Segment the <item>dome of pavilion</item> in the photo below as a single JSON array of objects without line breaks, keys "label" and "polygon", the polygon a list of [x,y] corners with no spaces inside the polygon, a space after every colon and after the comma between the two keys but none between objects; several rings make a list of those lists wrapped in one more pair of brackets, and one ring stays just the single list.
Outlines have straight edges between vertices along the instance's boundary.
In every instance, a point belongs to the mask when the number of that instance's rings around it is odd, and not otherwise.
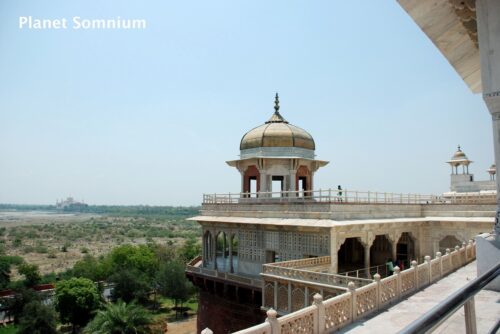
[{"label": "dome of pavilion", "polygon": [[294,147],[315,151],[315,143],[313,137],[306,131],[298,127],[291,124],[283,118],[279,112],[279,99],[278,94],[276,94],[275,105],[275,112],[268,121],[246,133],[242,138],[240,144],[240,150],[244,150],[251,149],[269,147]]},{"label": "dome of pavilion", "polygon": [[460,146],[459,145],[457,150],[452,157],[451,160],[458,160],[467,159],[467,158],[466,154],[462,151]]}]

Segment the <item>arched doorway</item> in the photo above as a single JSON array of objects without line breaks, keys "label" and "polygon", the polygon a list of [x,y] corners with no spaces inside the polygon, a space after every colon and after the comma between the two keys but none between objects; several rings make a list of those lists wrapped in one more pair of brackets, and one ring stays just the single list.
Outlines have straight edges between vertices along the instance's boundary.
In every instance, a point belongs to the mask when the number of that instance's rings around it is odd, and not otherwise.
[{"label": "arched doorway", "polygon": [[415,248],[415,242],[410,232],[403,232],[401,236],[398,241],[396,248],[396,261],[402,270],[409,268],[412,260],[416,259]]},{"label": "arched doorway", "polygon": [[385,265],[389,260],[393,261],[396,260],[392,258],[392,245],[386,235],[377,235],[370,249],[370,262],[372,267],[374,266]]},{"label": "arched doorway", "polygon": [[208,267],[212,262],[213,258],[213,240],[212,235],[210,231],[206,231],[203,236],[203,265],[204,267]]},{"label": "arched doorway", "polygon": [[221,231],[216,236],[216,261],[217,259],[216,268],[220,271],[229,271],[229,262],[227,257],[228,253],[228,247],[226,233]]},{"label": "arched doorway", "polygon": [[443,255],[448,247],[451,251],[452,250],[456,247],[454,246],[460,246],[462,243],[458,238],[452,235],[447,235],[439,241],[439,251],[443,253]]},{"label": "arched doorway", "polygon": [[338,252],[338,272],[343,273],[363,268],[364,266],[364,248],[362,244],[358,238],[347,238],[340,248]]}]

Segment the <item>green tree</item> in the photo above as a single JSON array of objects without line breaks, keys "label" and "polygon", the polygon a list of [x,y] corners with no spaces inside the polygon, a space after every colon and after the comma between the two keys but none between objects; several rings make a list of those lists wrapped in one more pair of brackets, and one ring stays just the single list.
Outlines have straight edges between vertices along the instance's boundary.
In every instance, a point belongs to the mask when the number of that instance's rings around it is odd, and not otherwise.
[{"label": "green tree", "polygon": [[193,259],[200,254],[201,254],[201,244],[194,238],[188,238],[185,242],[180,248],[179,251],[179,255],[181,259],[181,261],[186,262],[187,262]]},{"label": "green tree", "polygon": [[23,310],[26,305],[32,302],[40,302],[40,297],[34,290],[22,287],[14,292],[14,297],[8,300],[8,314],[9,318],[13,317],[16,324],[19,322],[23,313]]},{"label": "green tree", "polygon": [[22,263],[22,264],[18,266],[18,272],[25,277],[25,278],[24,282],[27,287],[32,287],[38,284],[41,280],[41,276],[37,265],[25,263]]},{"label": "green tree", "polygon": [[112,292],[112,296],[114,300],[121,299],[127,303],[136,300],[141,303],[147,303],[149,292],[152,290],[151,285],[151,281],[146,274],[140,272],[136,269],[123,269],[118,271],[109,277],[109,281],[115,284]]},{"label": "green tree", "polygon": [[11,263],[3,256],[1,256],[0,259],[0,289],[3,289],[7,287],[10,282]]},{"label": "green tree", "polygon": [[82,277],[87,278],[95,282],[96,281],[106,280],[108,275],[107,261],[103,259],[100,260],[90,255],[85,255],[83,259],[76,262],[73,268],[73,275],[76,277]]},{"label": "green tree", "polygon": [[57,316],[54,310],[51,306],[43,305],[40,301],[34,300],[24,306],[19,323],[18,334],[56,334],[57,332],[56,328],[57,324]]},{"label": "green tree", "polygon": [[84,330],[84,333],[89,334],[144,334],[151,333],[149,326],[152,322],[152,317],[145,309],[133,303],[126,304],[125,302],[121,301],[114,304],[107,304],[104,310],[100,310],[95,317],[87,326]]},{"label": "green tree", "polygon": [[73,332],[76,332],[76,327],[86,325],[91,318],[93,313],[98,307],[101,299],[96,286],[91,280],[84,278],[72,278],[68,280],[59,282],[56,286],[56,309],[60,315],[61,321],[65,323],[70,322],[73,326]]},{"label": "green tree", "polygon": [[144,273],[153,278],[157,262],[154,251],[146,245],[132,246],[134,245],[123,245],[113,249],[110,255],[110,263],[112,272],[118,271],[124,268],[135,269],[140,272]]},{"label": "green tree", "polygon": [[195,291],[193,286],[186,277],[184,272],[185,268],[183,264],[177,261],[173,261],[168,263],[161,265],[160,269],[157,274],[156,279],[158,290],[163,296],[173,299],[175,304],[176,310],[179,303],[181,304],[188,300],[193,295]]}]

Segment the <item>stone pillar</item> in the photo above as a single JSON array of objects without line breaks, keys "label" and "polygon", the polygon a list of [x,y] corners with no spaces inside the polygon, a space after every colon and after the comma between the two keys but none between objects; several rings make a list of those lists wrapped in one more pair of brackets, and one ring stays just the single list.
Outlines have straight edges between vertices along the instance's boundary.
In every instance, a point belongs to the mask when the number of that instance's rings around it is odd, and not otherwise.
[{"label": "stone pillar", "polygon": [[330,228],[330,256],[331,258],[330,273],[334,273],[334,274],[338,273],[338,258],[337,237],[337,232],[334,228]]},{"label": "stone pillar", "polygon": [[[480,52],[482,88],[483,98],[492,116],[495,158],[496,165],[500,167],[500,23],[500,1],[496,0],[476,0],[476,10],[479,48]],[[497,210],[495,222],[495,232],[497,240],[500,239],[500,192],[497,192]],[[500,181],[497,177],[497,189],[500,189]]]},{"label": "stone pillar", "polygon": [[364,264],[365,268],[369,268],[370,266],[370,251],[371,245],[364,244]]},{"label": "stone pillar", "polygon": [[226,257],[226,236],[227,238],[225,231],[223,234],[223,243],[222,247],[223,251],[222,256],[223,254],[223,259],[227,258]]},{"label": "stone pillar", "polygon": [[216,270],[217,270],[217,256],[216,252],[217,248],[217,236],[214,231],[212,238],[213,242],[212,245],[212,249],[213,265],[213,269]]},{"label": "stone pillar", "polygon": [[[268,186],[268,181],[267,183],[268,176],[265,171],[266,170],[259,170],[260,178],[260,182],[259,191],[261,192],[265,192],[269,191]],[[267,196],[269,195],[264,195]]]},{"label": "stone pillar", "polygon": [[245,175],[244,171],[241,171],[240,169],[241,179],[241,191],[240,191],[241,193],[245,192]]},{"label": "stone pillar", "polygon": [[[290,170],[289,183],[289,191],[295,192],[297,190],[296,185],[296,171],[294,170]],[[289,197],[296,197],[297,195],[296,193],[293,193],[289,194]]]},{"label": "stone pillar", "polygon": [[394,240],[390,240],[391,244],[392,252],[392,260],[395,261],[397,260],[397,246],[398,240],[392,241]]},{"label": "stone pillar", "polygon": [[234,273],[233,256],[232,248],[233,242],[233,237],[231,233],[229,235],[229,259],[230,273]]}]

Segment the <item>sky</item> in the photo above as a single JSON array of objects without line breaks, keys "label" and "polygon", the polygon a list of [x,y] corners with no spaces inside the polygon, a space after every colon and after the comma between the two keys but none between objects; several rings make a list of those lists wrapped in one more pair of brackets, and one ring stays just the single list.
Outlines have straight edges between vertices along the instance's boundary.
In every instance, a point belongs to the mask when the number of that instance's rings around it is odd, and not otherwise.
[{"label": "sky", "polygon": [[[317,158],[331,162],[315,174],[315,189],[335,188],[340,184],[344,189],[429,194],[438,194],[449,190],[450,167],[445,163],[460,145],[473,163],[469,169],[477,179],[488,179],[486,169],[494,162],[491,118],[480,95],[474,95],[434,45],[395,1],[337,0],[300,1],[296,0],[131,1],[121,0],[2,0],[0,4],[0,203],[29,204],[52,204],[68,195],[91,204],[156,205],[200,205],[203,193],[240,192],[240,173],[224,161],[238,159],[240,138],[250,129],[265,122],[273,113],[275,91],[280,93],[281,114],[291,123],[307,130],[315,138]],[[147,20],[145,30],[34,30],[19,27],[19,16],[43,19],[72,18],[103,19],[126,18]]]}]

